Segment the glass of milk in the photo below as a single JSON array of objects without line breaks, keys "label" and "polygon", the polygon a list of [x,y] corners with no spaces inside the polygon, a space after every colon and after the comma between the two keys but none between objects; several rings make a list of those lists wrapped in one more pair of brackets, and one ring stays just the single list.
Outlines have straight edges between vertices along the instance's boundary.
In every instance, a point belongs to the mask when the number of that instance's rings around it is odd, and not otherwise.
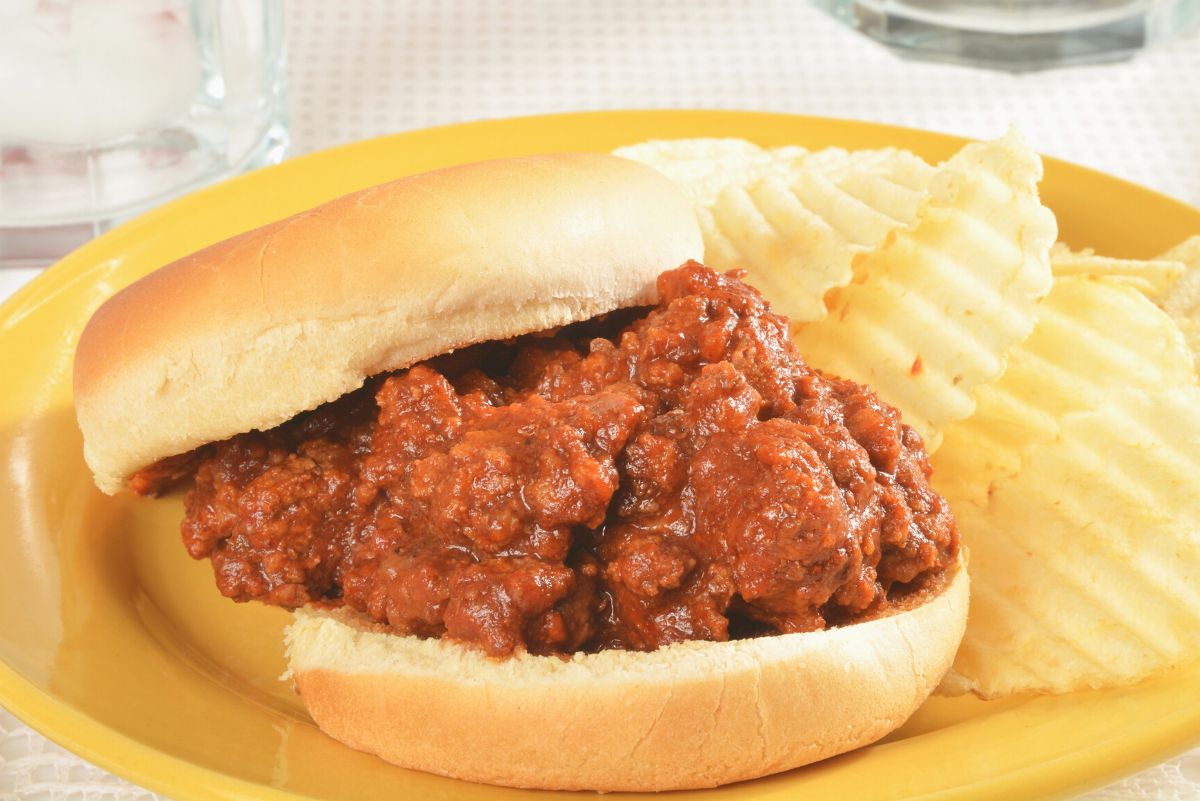
[{"label": "glass of milk", "polygon": [[0,0],[0,265],[43,265],[116,223],[179,194],[231,174],[280,160],[287,145],[284,54],[281,0]]}]

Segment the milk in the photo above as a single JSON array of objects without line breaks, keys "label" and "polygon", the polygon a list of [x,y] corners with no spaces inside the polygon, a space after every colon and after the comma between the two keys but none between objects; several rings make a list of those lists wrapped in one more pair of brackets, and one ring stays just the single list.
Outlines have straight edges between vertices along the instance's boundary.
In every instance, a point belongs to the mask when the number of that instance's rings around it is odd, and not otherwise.
[{"label": "milk", "polygon": [[57,256],[45,244],[51,229],[65,227],[93,233],[177,194],[238,171],[281,159],[286,142],[281,1],[277,0],[0,0],[0,265]]},{"label": "milk", "polygon": [[94,144],[166,124],[186,114],[201,80],[201,61],[197,43],[187,23],[188,6],[180,0],[83,0],[52,2],[32,0],[0,0],[0,143],[31,142],[59,144]]}]

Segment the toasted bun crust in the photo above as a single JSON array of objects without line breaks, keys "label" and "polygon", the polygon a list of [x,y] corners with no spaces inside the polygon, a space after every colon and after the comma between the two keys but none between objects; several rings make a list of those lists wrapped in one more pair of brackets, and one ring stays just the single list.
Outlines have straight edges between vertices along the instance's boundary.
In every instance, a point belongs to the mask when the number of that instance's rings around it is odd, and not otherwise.
[{"label": "toasted bun crust", "polygon": [[116,294],[97,311],[81,335],[74,366],[74,397],[87,461],[101,490],[113,494],[139,469],[162,458],[254,429],[266,429],[355,389],[370,375],[403,367],[467,344],[547,329],[623,307],[654,302],[656,275],[704,253],[701,236],[689,203],[667,178],[636,162],[600,154],[565,154],[484,162],[422,174],[361,191],[212,246],[158,270]]},{"label": "toasted bun crust", "polygon": [[941,593],[911,610],[843,628],[722,643],[686,642],[648,653],[608,651],[562,659],[522,655],[500,662],[450,642],[388,635],[346,614],[300,610],[286,634],[292,675],[311,716],[324,731],[353,748],[372,752],[397,765],[474,781],[527,788],[650,791],[709,787],[791,769],[871,743],[901,725],[930,694],[950,665],[965,628],[968,596],[967,572],[961,565]]}]

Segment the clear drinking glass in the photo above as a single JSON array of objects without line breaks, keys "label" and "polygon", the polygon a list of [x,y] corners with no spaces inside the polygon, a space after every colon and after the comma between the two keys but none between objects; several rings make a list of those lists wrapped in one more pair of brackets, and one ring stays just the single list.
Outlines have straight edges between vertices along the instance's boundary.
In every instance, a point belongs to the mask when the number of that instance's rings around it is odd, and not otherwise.
[{"label": "clear drinking glass", "polygon": [[1123,59],[1150,45],[1200,23],[1200,0],[813,0],[817,4],[851,26],[906,55],[1015,71],[1031,70]]},{"label": "clear drinking glass", "polygon": [[284,50],[281,0],[0,0],[0,265],[44,265],[111,225],[183,192],[240,171],[280,160],[287,145]]}]

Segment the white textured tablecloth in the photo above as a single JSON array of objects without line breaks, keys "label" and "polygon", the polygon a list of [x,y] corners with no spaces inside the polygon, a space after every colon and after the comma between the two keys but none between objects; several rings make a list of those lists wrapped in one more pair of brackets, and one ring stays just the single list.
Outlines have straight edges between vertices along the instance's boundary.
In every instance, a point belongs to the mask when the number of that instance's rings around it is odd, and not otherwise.
[{"label": "white textured tablecloth", "polygon": [[[864,119],[990,138],[1017,124],[1037,150],[1091,166],[1200,205],[1200,35],[1193,33],[1127,63],[1016,76],[956,67],[903,61],[796,0],[561,1],[365,0],[332,3],[319,0],[286,0],[294,154],[408,128],[489,117],[604,108],[729,108],[780,111]],[[0,710],[0,799],[19,801],[150,801],[159,798],[65,753]],[[1144,799],[1200,801],[1200,750],[1087,796],[1089,800]],[[9,296],[31,273],[0,270],[0,298]]]}]

